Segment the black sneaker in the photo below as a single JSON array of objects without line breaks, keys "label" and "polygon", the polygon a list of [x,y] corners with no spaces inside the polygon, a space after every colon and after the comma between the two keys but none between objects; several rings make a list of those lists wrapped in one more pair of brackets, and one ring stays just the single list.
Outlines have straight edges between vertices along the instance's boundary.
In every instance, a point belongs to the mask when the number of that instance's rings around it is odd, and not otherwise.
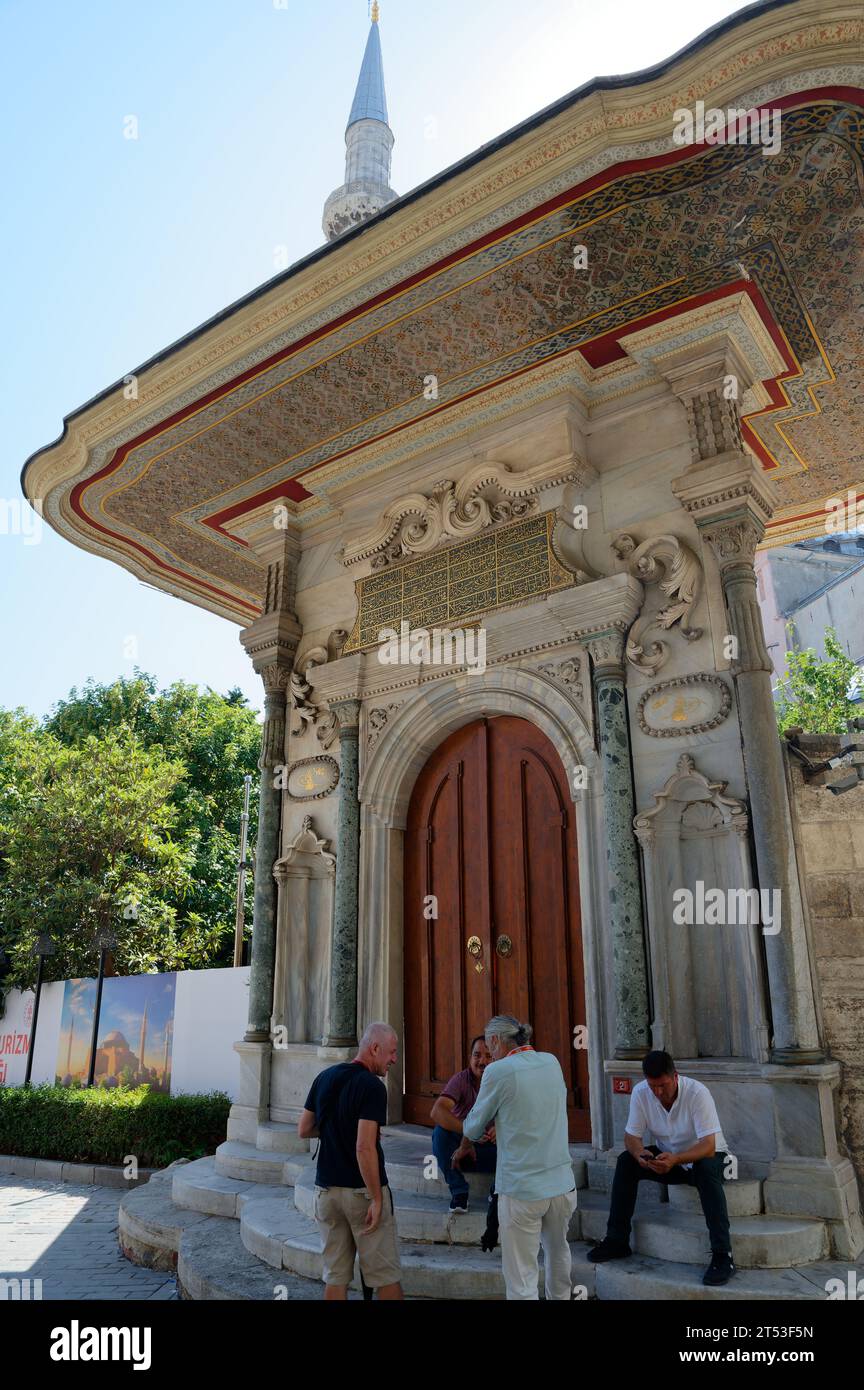
[{"label": "black sneaker", "polygon": [[629,1244],[618,1242],[605,1237],[601,1242],[588,1252],[587,1257],[588,1261],[595,1263],[604,1263],[612,1260],[625,1258],[633,1254]]},{"label": "black sneaker", "polygon": [[468,1209],[468,1193],[452,1195],[449,1208],[450,1212],[467,1213]]},{"label": "black sneaker", "polygon": [[723,1253],[713,1252],[711,1262],[703,1277],[703,1284],[711,1286],[725,1285],[736,1271],[731,1253]]}]

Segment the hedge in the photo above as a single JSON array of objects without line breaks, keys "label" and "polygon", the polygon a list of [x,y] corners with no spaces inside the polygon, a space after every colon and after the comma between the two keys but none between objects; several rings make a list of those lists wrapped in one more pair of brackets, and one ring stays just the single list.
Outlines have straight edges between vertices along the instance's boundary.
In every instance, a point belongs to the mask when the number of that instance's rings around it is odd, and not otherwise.
[{"label": "hedge", "polygon": [[221,1092],[172,1096],[151,1092],[148,1086],[85,1089],[42,1085],[0,1088],[0,1154],[72,1162],[122,1166],[127,1155],[134,1155],[140,1168],[162,1168],[179,1158],[196,1158],[213,1152],[225,1138],[230,1098]]}]

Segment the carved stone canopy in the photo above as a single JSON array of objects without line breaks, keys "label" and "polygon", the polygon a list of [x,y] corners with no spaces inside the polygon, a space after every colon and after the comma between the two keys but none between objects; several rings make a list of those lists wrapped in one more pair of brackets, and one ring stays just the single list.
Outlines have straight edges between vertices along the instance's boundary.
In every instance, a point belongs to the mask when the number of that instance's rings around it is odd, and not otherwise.
[{"label": "carved stone canopy", "polygon": [[283,883],[288,877],[330,877],[334,874],[336,858],[329,850],[330,841],[318,836],[314,830],[311,815],[303,818],[301,829],[289,844],[285,854],[274,864],[273,873],[278,883]]},{"label": "carved stone canopy", "polygon": [[418,491],[404,495],[388,505],[372,528],[344,547],[343,562],[347,567],[370,558],[374,569],[406,556],[427,554],[446,541],[470,537],[494,523],[517,519],[537,509],[539,492],[575,476],[578,464],[555,460],[551,466],[546,463],[518,472],[501,462],[481,462],[471,467],[457,483],[447,478],[436,483],[429,495]]},{"label": "carved stone canopy", "polygon": [[693,757],[686,752],[677,760],[677,771],[667,781],[661,790],[654,793],[655,805],[652,809],[639,813],[634,819],[634,832],[642,843],[650,843],[656,831],[669,827],[675,830],[698,832],[731,829],[740,833],[747,833],[748,817],[743,803],[725,795],[727,781],[711,781],[697,769]]}]

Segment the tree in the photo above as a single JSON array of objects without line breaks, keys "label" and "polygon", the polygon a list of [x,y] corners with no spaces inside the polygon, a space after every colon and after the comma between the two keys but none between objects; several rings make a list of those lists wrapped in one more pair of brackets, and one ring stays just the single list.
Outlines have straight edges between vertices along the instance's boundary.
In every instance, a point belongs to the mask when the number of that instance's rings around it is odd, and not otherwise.
[{"label": "tree", "polygon": [[835,628],[827,628],[825,634],[825,657],[819,657],[813,648],[787,652],[785,680],[777,692],[776,705],[778,724],[781,731],[791,727],[799,727],[808,733],[844,733],[847,723],[861,708],[849,694],[860,687],[860,673],[856,664],[841,647]]},{"label": "tree", "polygon": [[[53,979],[95,973],[94,933],[107,925],[118,938],[113,964],[121,974],[228,964],[232,961],[238,840],[243,800],[243,773],[256,771],[261,726],[239,690],[225,697],[180,682],[159,693],[152,677],[136,671],[133,678],[71,691],[41,726],[23,711],[0,711],[0,946],[5,946],[10,968],[3,986],[32,984],[36,974],[30,947],[41,932],[49,932],[59,948],[48,969]],[[252,799],[250,835],[254,844],[256,805]]]},{"label": "tree", "polygon": [[[184,899],[171,899],[181,924],[196,923],[201,951],[189,959],[197,965],[230,965],[233,959],[237,857],[243,800],[243,776],[248,772],[256,778],[261,734],[259,720],[238,689],[225,696],[178,681],[159,693],[153,677],[136,670],[133,678],[122,678],[107,686],[90,681],[80,692],[73,689],[67,700],[59,702],[45,728],[64,742],[74,744],[86,735],[121,726],[130,727],[146,747],[160,747],[170,758],[182,761],[186,774],[173,788],[170,799],[178,814],[174,836],[195,849]],[[257,798],[251,798],[249,840],[253,845],[257,828]],[[200,936],[202,924],[207,924],[207,937]],[[247,891],[251,894],[251,880],[247,878]]]},{"label": "tree", "polygon": [[14,984],[32,985],[37,968],[31,949],[40,932],[48,932],[56,946],[51,973],[58,978],[92,975],[94,967],[94,940],[98,932],[111,931],[118,940],[112,956],[122,974],[176,966],[183,954],[176,937],[176,911],[169,900],[188,891],[192,858],[189,848],[176,843],[171,834],[177,815],[168,798],[183,774],[183,767],[155,749],[146,750],[127,730],[108,731],[100,738],[91,735],[78,747],[64,747],[51,734],[23,740],[7,758],[5,783],[0,824],[6,868],[2,881],[3,922]]}]

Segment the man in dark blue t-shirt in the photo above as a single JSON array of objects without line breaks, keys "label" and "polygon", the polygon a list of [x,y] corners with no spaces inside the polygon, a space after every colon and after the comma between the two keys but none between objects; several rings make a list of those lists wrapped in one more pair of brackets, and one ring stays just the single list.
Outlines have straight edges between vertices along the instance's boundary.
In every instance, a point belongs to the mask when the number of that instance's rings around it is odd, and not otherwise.
[{"label": "man in dark blue t-shirt", "polygon": [[319,1136],[314,1211],[324,1243],[323,1268],[326,1301],[346,1300],[357,1254],[364,1283],[383,1299],[402,1299],[401,1276],[393,1202],[388,1185],[380,1139],[380,1127],[386,1123],[386,1089],[382,1081],[397,1058],[397,1037],[389,1025],[375,1022],[366,1029],[353,1062],[337,1064],[318,1075],[310,1090],[297,1128],[300,1138]]}]

